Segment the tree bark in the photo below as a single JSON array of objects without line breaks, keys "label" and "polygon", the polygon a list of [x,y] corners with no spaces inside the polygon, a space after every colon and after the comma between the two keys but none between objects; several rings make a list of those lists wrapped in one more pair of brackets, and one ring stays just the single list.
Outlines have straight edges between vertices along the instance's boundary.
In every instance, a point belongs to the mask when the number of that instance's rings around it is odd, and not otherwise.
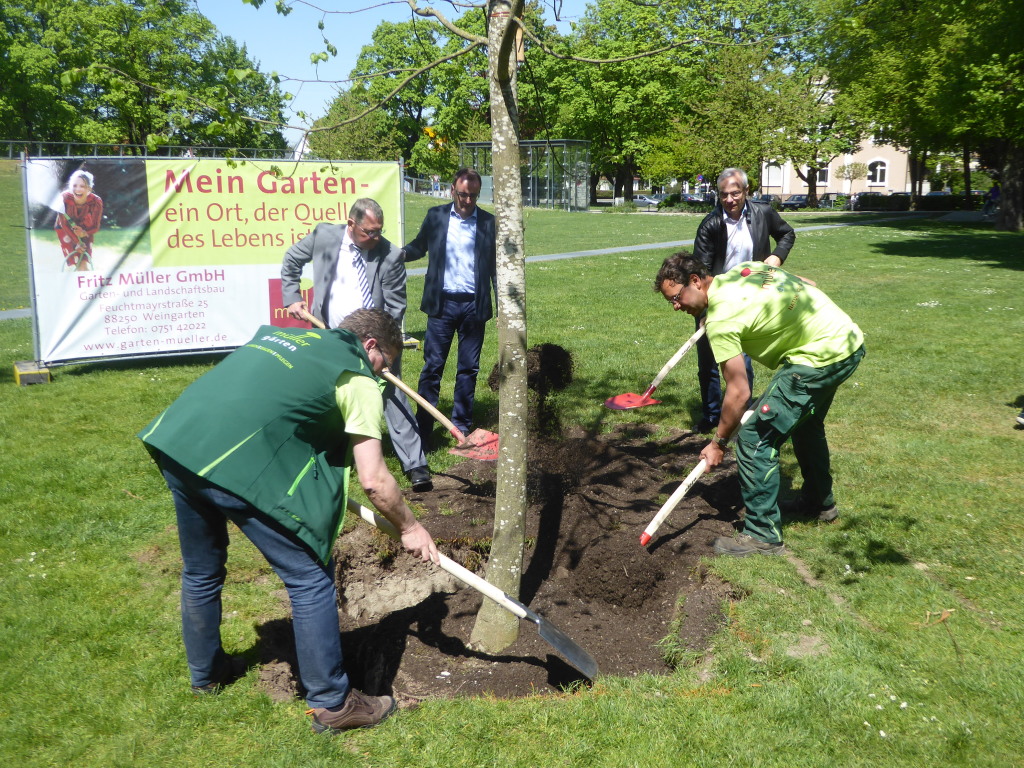
[{"label": "tree bark", "polygon": [[1020,232],[1024,226],[1024,147],[1013,144],[1007,144],[1005,152],[1001,178],[1001,184],[1000,203],[996,219],[996,228],[1013,232]]},{"label": "tree bark", "polygon": [[[488,38],[489,71],[492,126],[492,163],[496,219],[499,371],[499,428],[500,440],[493,535],[486,571],[487,580],[511,596],[518,598],[522,573],[526,506],[527,428],[527,394],[525,260],[515,62],[515,19],[522,16],[523,0],[490,0]],[[519,619],[489,600],[484,600],[471,634],[471,646],[495,654],[511,645],[518,638]]]},{"label": "tree bark", "polygon": [[971,192],[972,187],[970,163],[971,159],[971,153],[968,144],[965,142],[962,148],[963,176],[965,192],[964,190],[965,199],[963,206],[964,210],[971,210],[973,207],[973,200]]}]

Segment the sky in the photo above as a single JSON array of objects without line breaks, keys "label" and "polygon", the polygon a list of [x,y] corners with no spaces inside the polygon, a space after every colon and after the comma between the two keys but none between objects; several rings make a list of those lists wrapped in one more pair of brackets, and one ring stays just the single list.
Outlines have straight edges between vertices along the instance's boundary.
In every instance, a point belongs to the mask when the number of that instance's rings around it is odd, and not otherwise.
[{"label": "sky", "polygon": [[[381,21],[407,21],[411,17],[408,5],[402,0],[290,0],[293,10],[287,17],[276,13],[274,0],[268,0],[258,9],[239,0],[195,0],[196,8],[215,25],[220,33],[246,45],[249,57],[265,73],[275,72],[292,80],[282,82],[282,90],[295,96],[284,112],[289,125],[301,126],[302,122],[295,114],[304,111],[312,120],[324,115],[338,88],[333,82],[312,82],[344,80],[352,70],[362,47],[371,42],[373,31]],[[323,36],[339,49],[337,56],[315,67],[310,61],[310,54],[324,50]],[[586,0],[562,0],[561,17],[566,20],[577,18],[585,8]],[[450,3],[420,0],[420,6],[436,5],[449,19],[459,13]],[[294,144],[299,138],[299,132],[285,130],[286,139]],[[552,0],[543,0],[549,21],[555,17],[550,7]],[[316,7],[349,13],[324,13]],[[322,19],[326,28],[321,32],[317,26]],[[568,31],[567,23],[558,26],[563,32]]]}]

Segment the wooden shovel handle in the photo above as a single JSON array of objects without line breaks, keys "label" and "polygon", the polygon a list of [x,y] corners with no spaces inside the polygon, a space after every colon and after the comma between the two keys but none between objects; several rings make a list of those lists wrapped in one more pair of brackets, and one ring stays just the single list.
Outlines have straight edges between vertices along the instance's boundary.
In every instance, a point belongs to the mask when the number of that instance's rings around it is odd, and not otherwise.
[{"label": "wooden shovel handle", "polygon": [[[448,429],[460,445],[466,441],[465,435],[437,409],[428,402],[386,368],[381,371],[383,377],[392,384],[401,390],[429,412],[439,422]],[[306,311],[304,314],[307,321],[321,329],[325,328],[324,324],[317,318]]]},{"label": "wooden shovel handle", "polygon": [[383,377],[388,381],[401,390],[429,412],[434,418],[447,428],[459,444],[465,443],[466,439],[465,435],[448,419],[435,407],[428,402],[413,389],[385,368],[381,372]]}]

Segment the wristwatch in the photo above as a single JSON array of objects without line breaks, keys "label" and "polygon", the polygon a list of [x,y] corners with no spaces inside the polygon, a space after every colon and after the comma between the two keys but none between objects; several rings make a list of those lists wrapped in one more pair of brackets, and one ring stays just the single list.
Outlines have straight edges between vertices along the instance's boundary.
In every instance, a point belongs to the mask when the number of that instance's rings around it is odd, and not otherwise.
[{"label": "wristwatch", "polygon": [[727,438],[723,438],[716,435],[715,442],[724,452],[728,447],[728,442],[729,442]]}]

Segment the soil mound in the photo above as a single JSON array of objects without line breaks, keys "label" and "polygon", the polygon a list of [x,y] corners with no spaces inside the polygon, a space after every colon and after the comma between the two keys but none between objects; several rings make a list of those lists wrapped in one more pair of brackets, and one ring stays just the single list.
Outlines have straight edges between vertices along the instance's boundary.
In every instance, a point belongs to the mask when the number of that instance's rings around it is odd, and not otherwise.
[{"label": "soil mound", "polygon": [[[741,503],[731,457],[713,474],[704,476],[664,523],[647,549],[639,546],[639,536],[669,494],[698,461],[707,437],[677,430],[633,425],[599,436],[573,431],[557,440],[531,434],[526,551],[520,599],[594,656],[603,674],[626,676],[670,673],[670,661],[704,650],[707,640],[723,624],[722,606],[731,590],[699,567],[715,536],[732,534]],[[539,636],[533,623],[522,620],[518,642],[496,656],[467,647],[482,596],[433,565],[426,565],[403,552],[379,532],[360,522],[337,540],[339,612],[347,668],[355,686],[372,694],[394,692],[404,703],[430,697],[485,695],[512,697],[556,690],[583,678]],[[433,491],[408,495],[445,555],[482,574],[492,531],[496,472],[495,464],[468,460],[435,477]],[[261,646],[264,688],[274,697],[301,695],[293,670],[294,652],[286,621],[265,628]]]}]

